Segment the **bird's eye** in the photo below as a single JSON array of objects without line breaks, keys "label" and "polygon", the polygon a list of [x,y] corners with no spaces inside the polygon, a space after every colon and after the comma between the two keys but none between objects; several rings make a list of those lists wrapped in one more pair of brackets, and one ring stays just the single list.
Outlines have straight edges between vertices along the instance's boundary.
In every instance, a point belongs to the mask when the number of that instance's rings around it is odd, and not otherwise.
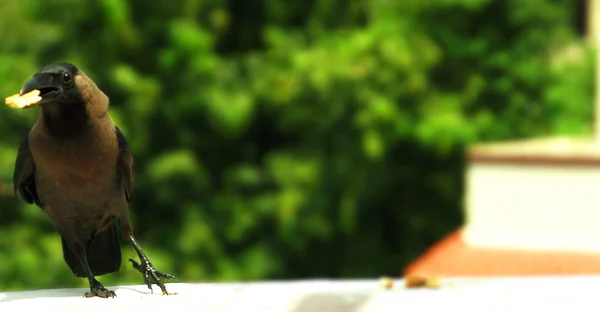
[{"label": "bird's eye", "polygon": [[70,85],[71,84],[73,80],[71,74],[67,73],[63,74],[62,78],[62,82],[66,85]]}]

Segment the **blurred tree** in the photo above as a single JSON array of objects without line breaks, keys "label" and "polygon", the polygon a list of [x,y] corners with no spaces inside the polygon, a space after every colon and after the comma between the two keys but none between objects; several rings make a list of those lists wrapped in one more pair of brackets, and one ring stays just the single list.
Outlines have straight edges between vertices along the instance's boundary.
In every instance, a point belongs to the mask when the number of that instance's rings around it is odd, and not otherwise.
[{"label": "blurred tree", "polygon": [[[472,142],[555,134],[583,135],[590,133],[593,83],[593,57],[571,26],[575,3],[571,1],[466,0],[398,1],[374,0],[292,1],[188,0],[144,2],[140,1],[6,0],[0,2],[0,92],[12,95],[31,74],[47,63],[62,60],[73,62],[89,74],[111,98],[111,114],[129,139],[137,160],[136,185],[132,207],[137,234],[158,267],[187,281],[315,277],[360,277],[396,274],[433,242],[462,224],[463,149]],[[10,194],[13,164],[18,140],[36,119],[36,112],[7,110],[0,117],[0,149],[3,217],[0,221],[0,290],[85,285],[85,280],[63,278],[71,274],[62,260],[59,239],[37,207],[24,205]],[[140,275],[127,265],[120,273],[101,278],[108,284],[141,283]],[[124,258],[134,254],[126,245]]]}]

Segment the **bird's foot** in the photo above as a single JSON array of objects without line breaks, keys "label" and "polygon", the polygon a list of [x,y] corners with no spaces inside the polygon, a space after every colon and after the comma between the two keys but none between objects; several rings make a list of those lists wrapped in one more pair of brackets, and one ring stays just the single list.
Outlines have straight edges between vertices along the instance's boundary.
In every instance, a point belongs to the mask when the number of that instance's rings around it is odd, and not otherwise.
[{"label": "bird's foot", "polygon": [[164,284],[161,280],[161,278],[166,279],[174,279],[175,277],[170,274],[163,273],[155,269],[153,265],[147,260],[142,260],[140,264],[133,260],[134,259],[129,259],[135,269],[141,272],[144,277],[144,281],[147,286],[153,294],[152,284],[159,286],[161,290],[163,295],[173,295],[174,293],[168,293]]},{"label": "bird's foot", "polygon": [[90,291],[85,293],[84,296],[87,298],[95,297],[108,298],[112,298],[116,297],[116,296],[115,292],[107,289],[103,287],[103,285],[98,282],[91,284],[90,287]]}]

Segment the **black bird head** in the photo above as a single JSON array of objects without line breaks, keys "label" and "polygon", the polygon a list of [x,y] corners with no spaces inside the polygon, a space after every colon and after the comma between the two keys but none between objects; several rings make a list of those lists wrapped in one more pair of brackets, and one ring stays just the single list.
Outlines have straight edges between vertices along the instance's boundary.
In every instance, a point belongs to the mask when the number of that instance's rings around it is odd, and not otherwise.
[{"label": "black bird head", "polygon": [[20,96],[35,89],[39,90],[42,100],[35,104],[28,106],[28,108],[53,103],[68,103],[83,102],[80,90],[76,82],[77,76],[82,74],[78,68],[69,63],[55,63],[44,67],[29,80],[25,83],[20,91]]},{"label": "black bird head", "polygon": [[42,112],[41,116],[45,126],[53,135],[65,137],[86,129],[90,118],[103,118],[107,116],[109,99],[85,73],[70,63],[55,63],[44,67],[23,85],[19,95],[38,89],[42,100],[25,108],[40,106]]}]

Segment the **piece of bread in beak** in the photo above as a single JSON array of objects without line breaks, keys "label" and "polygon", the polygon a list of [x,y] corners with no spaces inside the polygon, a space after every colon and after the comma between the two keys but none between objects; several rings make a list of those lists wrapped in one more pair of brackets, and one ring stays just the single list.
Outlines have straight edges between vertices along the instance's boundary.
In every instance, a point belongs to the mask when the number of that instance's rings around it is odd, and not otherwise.
[{"label": "piece of bread in beak", "polygon": [[41,90],[33,90],[25,94],[21,95],[17,94],[5,98],[5,105],[12,108],[26,108],[41,101],[42,98],[39,95]]}]

